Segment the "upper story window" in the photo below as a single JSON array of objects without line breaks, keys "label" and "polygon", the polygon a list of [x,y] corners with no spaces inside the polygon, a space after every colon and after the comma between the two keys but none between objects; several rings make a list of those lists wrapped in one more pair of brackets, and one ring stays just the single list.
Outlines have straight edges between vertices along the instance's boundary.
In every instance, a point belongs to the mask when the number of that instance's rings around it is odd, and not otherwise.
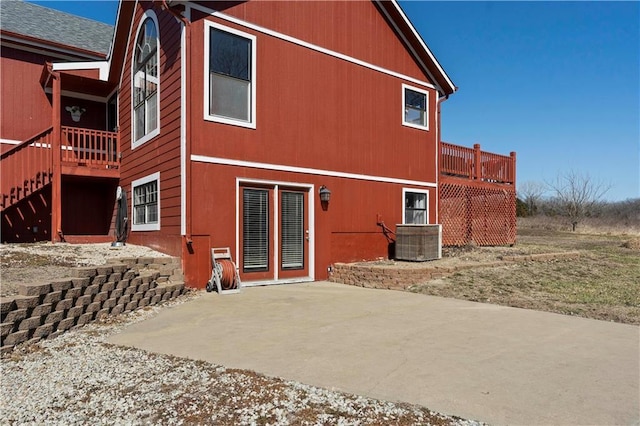
[{"label": "upper story window", "polygon": [[428,130],[428,92],[424,90],[408,86],[403,84],[402,88],[403,92],[402,98],[403,100],[403,125],[421,129]]},{"label": "upper story window", "polygon": [[147,141],[159,133],[159,44],[157,20],[151,11],[147,11],[138,32],[133,60],[132,80],[133,104],[133,136],[132,149]]},{"label": "upper story window", "polygon": [[403,194],[404,201],[403,212],[404,224],[428,224],[428,191],[418,190],[413,190],[404,189]]},{"label": "upper story window", "polygon": [[205,119],[218,122],[246,127],[255,128],[255,109],[256,41],[256,37],[228,27],[211,22],[206,22],[205,29]]}]

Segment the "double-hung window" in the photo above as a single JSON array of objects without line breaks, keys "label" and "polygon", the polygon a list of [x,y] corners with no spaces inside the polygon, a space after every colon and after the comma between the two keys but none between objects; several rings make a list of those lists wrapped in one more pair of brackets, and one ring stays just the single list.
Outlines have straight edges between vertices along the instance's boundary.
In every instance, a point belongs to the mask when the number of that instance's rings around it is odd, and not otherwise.
[{"label": "double-hung window", "polygon": [[428,92],[424,90],[408,86],[403,84],[402,88],[403,118],[403,125],[421,129],[428,130]]},{"label": "double-hung window", "polygon": [[156,16],[148,16],[143,21],[138,31],[133,60],[132,80],[133,102],[133,140],[132,147],[135,148],[153,137],[159,133],[159,68],[158,64],[159,56],[159,43]]},{"label": "double-hung window", "polygon": [[133,216],[132,231],[160,230],[160,176],[159,172],[137,180],[132,182],[132,218]]},{"label": "double-hung window", "polygon": [[403,192],[404,203],[403,210],[404,224],[428,224],[428,192],[419,190],[409,190],[405,189]]},{"label": "double-hung window", "polygon": [[246,127],[255,128],[255,109],[256,37],[246,33],[208,21],[205,26],[205,119],[218,122]]}]

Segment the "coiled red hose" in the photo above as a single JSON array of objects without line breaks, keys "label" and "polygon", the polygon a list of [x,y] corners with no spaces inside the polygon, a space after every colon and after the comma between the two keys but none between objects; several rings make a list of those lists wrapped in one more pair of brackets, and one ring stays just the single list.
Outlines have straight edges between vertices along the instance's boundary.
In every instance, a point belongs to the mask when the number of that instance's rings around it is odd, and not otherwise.
[{"label": "coiled red hose", "polygon": [[237,285],[235,264],[231,261],[226,259],[221,259],[216,261],[221,267],[222,272],[220,282],[222,290],[226,290],[237,289]]}]

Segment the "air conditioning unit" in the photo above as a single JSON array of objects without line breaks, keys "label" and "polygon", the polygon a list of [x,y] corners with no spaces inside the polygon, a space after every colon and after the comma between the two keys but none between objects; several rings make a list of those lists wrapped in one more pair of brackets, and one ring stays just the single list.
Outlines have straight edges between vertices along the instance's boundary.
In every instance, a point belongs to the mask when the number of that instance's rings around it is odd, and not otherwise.
[{"label": "air conditioning unit", "polygon": [[442,253],[441,249],[442,245],[442,229],[440,224],[428,225],[397,224],[396,227],[396,237],[395,260],[418,261],[424,261],[440,259]]}]

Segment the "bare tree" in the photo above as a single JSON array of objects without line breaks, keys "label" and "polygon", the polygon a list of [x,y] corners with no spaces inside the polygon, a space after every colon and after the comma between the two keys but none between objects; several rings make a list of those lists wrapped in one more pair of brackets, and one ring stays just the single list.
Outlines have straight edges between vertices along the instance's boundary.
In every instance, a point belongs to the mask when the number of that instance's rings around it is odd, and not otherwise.
[{"label": "bare tree", "polygon": [[537,213],[542,195],[548,190],[544,183],[539,182],[535,181],[526,181],[521,184],[518,191],[518,194],[521,200],[524,201],[527,207],[528,215],[534,215]]},{"label": "bare tree", "polygon": [[572,170],[565,173],[558,173],[554,181],[546,182],[547,186],[554,194],[555,203],[560,214],[566,216],[570,221],[572,225],[572,230],[575,231],[578,224],[586,217],[594,213],[598,205],[606,193],[611,187],[611,185],[598,180],[594,180],[590,175],[581,173]]}]

